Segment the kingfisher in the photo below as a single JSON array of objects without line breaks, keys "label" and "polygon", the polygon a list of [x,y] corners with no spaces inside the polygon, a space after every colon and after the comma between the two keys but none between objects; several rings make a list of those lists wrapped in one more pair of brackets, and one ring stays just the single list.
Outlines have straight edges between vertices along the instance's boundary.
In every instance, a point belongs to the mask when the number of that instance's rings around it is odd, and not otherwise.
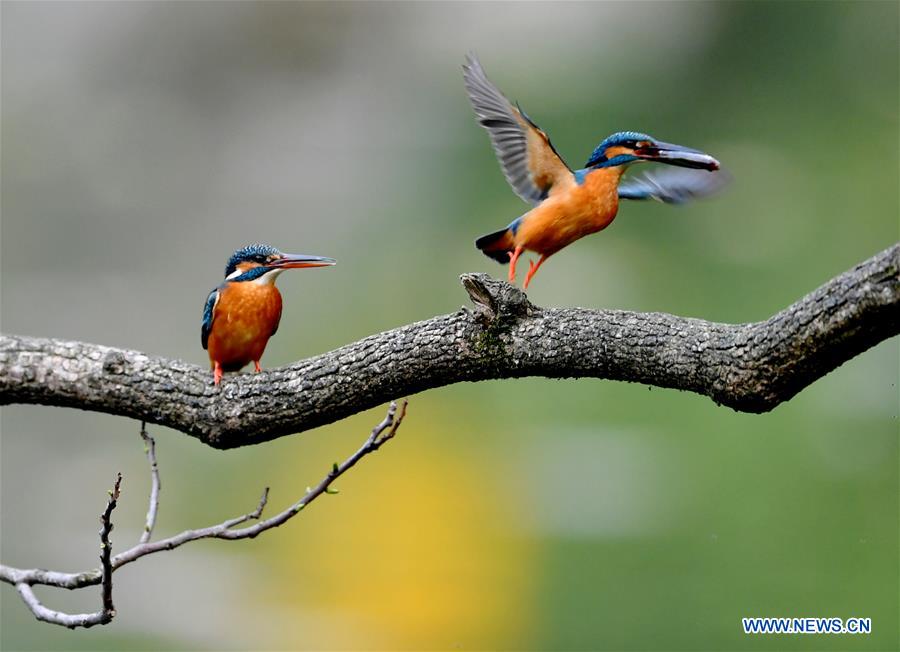
[{"label": "kingfisher", "polygon": [[[617,215],[619,199],[643,200],[652,199],[667,203],[678,204],[716,192],[730,179],[715,158],[697,150],[660,141],[644,133],[629,131],[615,133],[605,139],[593,150],[584,168],[572,171],[559,155],[548,137],[518,104],[511,104],[486,75],[477,57],[471,53],[463,66],[465,87],[479,123],[486,129],[505,176],[515,193],[534,208],[514,220],[506,227],[477,239],[474,245],[487,256],[503,264],[509,263],[509,282],[515,283],[517,261],[524,250],[539,254],[537,262],[530,261],[523,288],[527,288],[534,275],[547,258],[580,238],[607,228]],[[622,178],[630,165],[642,161],[656,162],[678,167],[652,170],[636,177]]]},{"label": "kingfisher", "polygon": [[208,351],[215,384],[219,385],[224,371],[238,371],[253,361],[256,373],[261,370],[260,361],[268,341],[278,328],[282,310],[282,297],[275,285],[276,278],[287,269],[330,266],[336,263],[334,259],[326,257],[283,253],[274,247],[257,243],[235,250],[226,264],[224,281],[208,295],[203,312],[201,335],[202,347]]}]

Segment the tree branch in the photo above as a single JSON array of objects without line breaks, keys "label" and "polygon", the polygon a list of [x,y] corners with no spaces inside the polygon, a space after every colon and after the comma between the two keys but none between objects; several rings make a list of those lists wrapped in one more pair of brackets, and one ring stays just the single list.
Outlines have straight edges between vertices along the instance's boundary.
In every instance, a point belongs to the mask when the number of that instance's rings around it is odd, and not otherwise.
[{"label": "tree branch", "polygon": [[[156,541],[150,541],[158,505],[159,478],[155,455],[155,442],[146,432],[143,423],[141,430],[151,464],[152,485],[150,502],[152,514],[148,513],[145,529],[138,544],[124,552],[112,557],[109,536],[112,529],[111,514],[117,503],[122,476],[118,475],[106,509],[101,516],[101,568],[76,574],[38,569],[20,569],[0,564],[0,581],[14,585],[20,596],[38,620],[73,628],[109,623],[116,614],[112,598],[112,576],[114,571],[149,554],[173,549],[190,542],[206,538],[230,540],[253,538],[268,530],[284,524],[321,495],[338,493],[332,486],[335,481],[366,456],[374,452],[395,436],[406,414],[407,403],[404,399],[398,415],[396,402],[392,402],[385,417],[372,431],[361,447],[341,464],[335,463],[329,473],[314,488],[309,488],[301,499],[278,514],[259,522],[268,499],[269,487],[265,488],[257,507],[251,512],[205,528],[184,531],[176,535]],[[91,614],[68,614],[47,608],[37,598],[32,588],[36,584],[69,589],[78,589],[102,583],[102,610]],[[259,521],[252,526],[236,528],[251,520]]]},{"label": "tree branch", "polygon": [[0,336],[0,404],[21,403],[74,407],[135,418],[183,431],[218,449],[255,444],[330,423],[397,397],[459,382],[531,376],[604,378],[696,392],[741,412],[766,412],[794,396],[797,392],[859,353],[900,332],[900,244],[896,244],[837,277],[766,321],[732,325],[655,313],[638,313],[614,310],[546,309],[534,306],[519,289],[483,274],[467,274],[460,277],[475,306],[371,336],[324,354],[260,374],[242,374],[226,378],[220,387],[213,386],[211,373],[195,365],[99,345],[10,335]]},{"label": "tree branch", "polygon": [[155,440],[146,432],[146,422],[142,422],[141,425],[140,435],[144,443],[147,457],[150,465],[151,479],[151,488],[145,526],[139,541],[141,543],[146,543],[151,539],[153,529],[155,525],[159,504],[159,494],[161,490],[161,486],[157,461],[155,451]]},{"label": "tree branch", "polygon": [[113,489],[109,493],[109,499],[106,507],[100,518],[101,528],[99,533],[101,542],[101,568],[96,571],[97,581],[102,584],[102,608],[95,613],[70,614],[50,609],[43,605],[33,591],[32,584],[39,583],[30,581],[26,571],[0,566],[0,579],[14,584],[20,596],[38,620],[67,627],[71,629],[79,627],[89,628],[95,625],[105,625],[112,621],[116,614],[112,597],[112,575],[114,570],[111,558],[111,542],[109,536],[113,528],[111,514],[117,505],[122,478],[118,473]]}]

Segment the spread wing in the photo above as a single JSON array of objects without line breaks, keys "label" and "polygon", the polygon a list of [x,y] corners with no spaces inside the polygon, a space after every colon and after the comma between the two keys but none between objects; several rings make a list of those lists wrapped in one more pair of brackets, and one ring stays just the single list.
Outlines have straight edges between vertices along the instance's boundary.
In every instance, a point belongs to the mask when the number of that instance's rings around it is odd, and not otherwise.
[{"label": "spread wing", "polygon": [[204,308],[201,329],[201,340],[203,349],[207,349],[209,336],[212,328],[215,308],[219,300],[220,294],[218,287],[209,293]]},{"label": "spread wing", "polygon": [[479,123],[488,131],[494,149],[507,180],[518,195],[527,202],[536,205],[546,198],[554,189],[575,183],[572,172],[560,157],[547,136],[519,107],[513,106],[487,78],[477,58],[470,53],[463,67],[465,86]]},{"label": "spread wing", "polygon": [[731,176],[723,170],[712,172],[695,169],[672,167],[665,167],[648,171],[640,175],[623,179],[618,186],[618,196],[623,199],[640,200],[653,199],[666,203],[679,204],[716,193],[731,180]]}]

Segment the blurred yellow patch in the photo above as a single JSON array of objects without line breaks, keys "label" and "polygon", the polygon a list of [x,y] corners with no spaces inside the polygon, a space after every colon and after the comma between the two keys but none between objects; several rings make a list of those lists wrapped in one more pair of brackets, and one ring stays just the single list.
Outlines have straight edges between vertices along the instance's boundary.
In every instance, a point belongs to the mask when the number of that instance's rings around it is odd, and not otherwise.
[{"label": "blurred yellow patch", "polygon": [[275,552],[270,565],[285,572],[265,584],[279,609],[290,609],[289,623],[281,613],[286,645],[392,649],[399,648],[466,649],[526,644],[535,615],[533,544],[507,535],[516,530],[522,505],[507,504],[510,496],[500,485],[504,480],[492,474],[487,462],[465,454],[466,448],[452,432],[437,433],[422,422],[428,410],[420,400],[396,439],[338,481],[339,496],[324,496],[295,522],[271,539]]}]

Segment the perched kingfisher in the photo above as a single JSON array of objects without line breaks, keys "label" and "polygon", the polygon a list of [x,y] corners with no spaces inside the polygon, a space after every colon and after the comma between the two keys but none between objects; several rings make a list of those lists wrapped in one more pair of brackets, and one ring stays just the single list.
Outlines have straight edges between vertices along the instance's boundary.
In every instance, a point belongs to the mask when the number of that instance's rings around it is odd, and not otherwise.
[{"label": "perched kingfisher", "polygon": [[[479,237],[474,245],[486,255],[503,264],[510,263],[509,281],[515,283],[517,261],[524,250],[532,251],[540,256],[536,264],[532,260],[524,282],[525,289],[546,259],[578,239],[606,228],[616,217],[619,199],[652,199],[675,204],[716,192],[729,178],[714,158],[696,150],[659,141],[645,134],[631,131],[614,133],[595,148],[583,169],[572,171],[558,154],[546,134],[525,113],[518,104],[512,105],[488,79],[478,59],[470,54],[463,67],[465,85],[478,121],[487,131],[506,178],[517,195],[534,207],[501,230]],[[641,161],[659,162],[682,168],[650,171],[641,176],[621,180],[630,164]]]},{"label": "perched kingfisher", "polygon": [[261,371],[260,360],[270,337],[277,331],[282,311],[282,297],[275,285],[276,278],[287,269],[330,266],[337,262],[332,258],[305,255],[285,254],[266,244],[252,244],[234,252],[227,262],[224,281],[208,295],[204,308],[201,332],[202,347],[207,349],[214,374],[214,383],[218,385],[224,371],[238,371],[252,361],[257,372]]}]

